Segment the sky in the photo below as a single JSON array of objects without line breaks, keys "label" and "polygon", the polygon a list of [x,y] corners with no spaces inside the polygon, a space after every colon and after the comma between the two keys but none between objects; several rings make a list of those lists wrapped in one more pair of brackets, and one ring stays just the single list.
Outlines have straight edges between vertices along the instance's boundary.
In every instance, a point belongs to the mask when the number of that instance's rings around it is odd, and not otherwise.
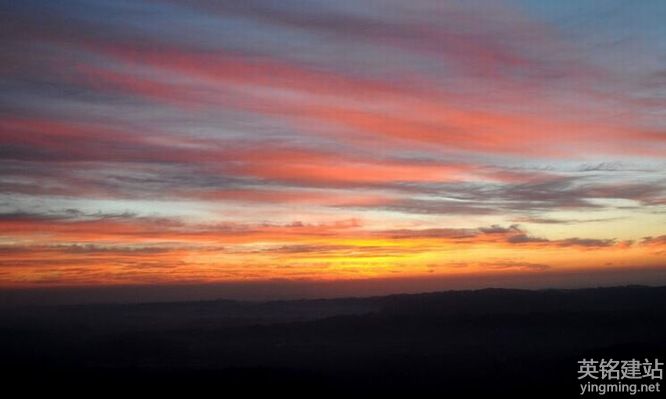
[{"label": "sky", "polygon": [[[518,276],[527,285],[542,276],[566,275],[573,284],[584,273],[586,284],[631,282],[666,280],[666,23],[665,1],[525,1],[269,0],[214,1],[210,0],[4,1],[0,10],[0,289],[218,284],[245,286],[393,281],[392,289],[400,292],[402,280],[414,290],[438,288],[427,281],[492,283],[488,276]],[[357,284],[351,293],[364,294],[363,284]]]}]

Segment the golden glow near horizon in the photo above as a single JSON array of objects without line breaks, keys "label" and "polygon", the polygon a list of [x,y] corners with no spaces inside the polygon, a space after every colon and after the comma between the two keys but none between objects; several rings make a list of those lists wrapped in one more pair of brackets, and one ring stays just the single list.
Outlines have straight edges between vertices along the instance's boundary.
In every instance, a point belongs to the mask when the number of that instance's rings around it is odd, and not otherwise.
[{"label": "golden glow near horizon", "polygon": [[284,280],[324,281],[354,279],[612,270],[666,267],[666,138],[663,58],[666,35],[657,4],[636,4],[614,17],[607,26],[592,26],[584,20],[606,6],[561,3],[556,7],[528,1],[485,4],[388,1],[380,8],[367,1],[301,5],[265,3],[232,9],[206,2],[173,3],[168,1],[101,3],[43,2],[49,21],[20,1],[3,7],[15,26],[3,36],[0,97],[0,288],[21,287]]}]

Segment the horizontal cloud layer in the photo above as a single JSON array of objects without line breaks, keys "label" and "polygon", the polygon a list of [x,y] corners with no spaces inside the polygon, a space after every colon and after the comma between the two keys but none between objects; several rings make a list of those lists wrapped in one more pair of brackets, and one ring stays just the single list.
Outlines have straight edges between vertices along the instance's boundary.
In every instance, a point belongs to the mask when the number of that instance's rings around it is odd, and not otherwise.
[{"label": "horizontal cloud layer", "polygon": [[[446,3],[427,0],[412,2],[363,0],[330,2],[262,1],[27,1],[0,5],[4,23],[0,29],[0,201],[0,286],[43,284],[104,284],[288,278],[324,279],[431,274],[463,269],[473,273],[660,264],[666,199],[666,152],[664,42],[662,4],[636,4],[618,11],[611,6],[562,4],[559,8],[530,2]],[[609,25],[591,24],[603,14]]]}]

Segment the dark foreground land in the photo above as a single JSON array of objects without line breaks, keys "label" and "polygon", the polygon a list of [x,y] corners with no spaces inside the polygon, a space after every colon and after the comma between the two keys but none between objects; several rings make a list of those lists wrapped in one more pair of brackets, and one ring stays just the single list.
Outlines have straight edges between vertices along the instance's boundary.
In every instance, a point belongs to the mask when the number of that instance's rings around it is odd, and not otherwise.
[{"label": "dark foreground land", "polygon": [[[148,304],[23,307],[0,310],[0,378],[4,388],[19,387],[24,394],[36,389],[54,392],[123,393],[187,393],[189,398],[201,396],[228,397],[243,392],[327,394],[397,393],[414,394],[436,391],[440,397],[459,397],[463,394],[485,393],[567,398],[580,397],[577,362],[585,358],[623,359],[666,358],[666,288],[620,287],[599,289],[534,291],[494,289],[352,299],[285,301],[261,303],[222,301]],[[638,393],[637,398],[663,398],[663,393]],[[623,394],[610,393],[605,396],[616,398]]]}]

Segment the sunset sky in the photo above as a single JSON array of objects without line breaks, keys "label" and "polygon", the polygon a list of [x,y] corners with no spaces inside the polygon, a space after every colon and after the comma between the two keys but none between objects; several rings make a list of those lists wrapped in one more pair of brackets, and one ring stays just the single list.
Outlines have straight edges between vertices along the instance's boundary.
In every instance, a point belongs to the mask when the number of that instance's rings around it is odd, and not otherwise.
[{"label": "sunset sky", "polygon": [[666,270],[666,1],[409,1],[387,0],[233,1],[189,0],[40,1],[2,1],[0,19],[0,288],[310,281],[433,278],[587,272]]}]

